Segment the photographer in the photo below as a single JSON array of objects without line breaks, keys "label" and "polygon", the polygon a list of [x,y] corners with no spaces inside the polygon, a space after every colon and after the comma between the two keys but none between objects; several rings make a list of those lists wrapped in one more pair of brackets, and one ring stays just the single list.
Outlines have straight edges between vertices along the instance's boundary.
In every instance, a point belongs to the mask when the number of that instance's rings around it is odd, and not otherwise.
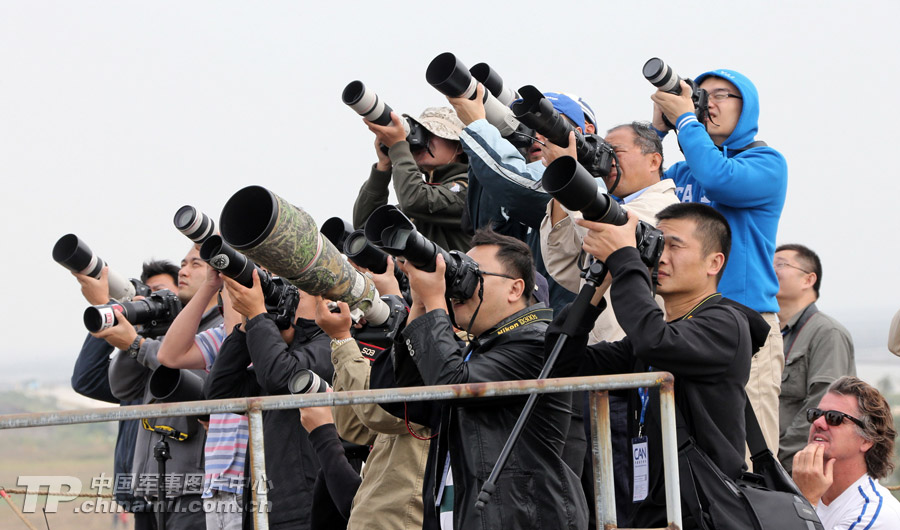
[{"label": "photographer", "polygon": [[[616,155],[609,176],[604,179],[608,189],[613,191],[616,198],[641,220],[655,225],[655,216],[661,209],[678,202],[673,181],[661,177],[663,173],[662,143],[649,123],[634,122],[613,127],[603,139],[614,148]],[[580,275],[583,238],[587,231],[575,223],[575,219],[581,218],[580,212],[569,212],[555,198],[548,203],[540,231],[542,252],[548,272],[561,285],[573,292],[578,292],[584,282]],[[632,505],[631,485],[628,469],[631,452],[627,435],[627,400],[624,391],[610,393],[610,414],[616,487],[617,514],[623,520]],[[589,345],[603,340],[612,341],[623,339],[625,334],[616,318],[615,308],[606,292],[607,308],[595,322],[589,338]],[[544,146],[544,158],[548,163],[563,155],[576,157],[573,134],[568,147],[564,149],[549,142]],[[584,472],[582,482],[587,493],[594,491],[592,474]],[[587,450],[585,468],[591,469],[591,452]],[[657,296],[658,306],[664,307],[663,300]]]},{"label": "photographer", "polygon": [[[433,492],[438,506],[450,492],[444,486],[452,483],[454,528],[587,528],[587,506],[577,477],[561,458],[572,414],[570,393],[544,395],[514,448],[509,463],[499,478],[494,498],[480,511],[474,508],[479,489],[495,462],[526,400],[521,397],[443,403],[438,438],[431,451],[431,468],[425,487]],[[439,254],[434,273],[423,272],[407,261],[405,270],[409,277],[413,300],[407,324],[397,345],[396,357],[411,356],[426,385],[474,383],[535,378],[541,372],[544,333],[552,312],[541,304],[530,305],[535,271],[531,254],[524,242],[486,230],[479,230],[473,238],[469,256],[479,264],[481,285],[477,294],[467,300],[454,300],[452,306],[457,325],[474,337],[467,347],[456,337],[445,299],[445,262]]]},{"label": "photographer", "polygon": [[[76,360],[71,379],[72,389],[79,394],[97,400],[126,406],[140,404],[140,400],[123,401],[113,396],[108,376],[110,356],[115,350],[107,341],[88,335]],[[117,480],[131,472],[134,457],[135,441],[140,424],[138,420],[120,421],[114,453],[114,476]],[[140,279],[153,292],[164,289],[177,293],[178,267],[165,260],[144,262]],[[80,285],[82,294],[90,305],[102,305],[110,302],[107,275],[109,270],[104,266],[98,279],[82,274],[72,272]],[[137,501],[131,491],[115,491],[115,499],[126,510],[134,513],[136,530],[152,528],[153,514],[146,511],[148,508],[143,500]]]},{"label": "photographer", "polygon": [[[727,260],[731,241],[730,229],[724,218],[712,208],[697,204],[674,204],[659,212],[657,225],[665,237],[665,248],[660,260],[657,291],[665,300],[665,314],[658,306],[652,295],[650,275],[634,245],[638,216],[629,213],[628,222],[621,226],[578,220],[578,224],[590,230],[584,240],[584,248],[609,268],[612,301],[616,305],[618,318],[627,335],[623,340],[586,346],[589,331],[604,307],[601,288],[596,292],[592,303],[579,322],[569,316],[569,309],[557,316],[547,333],[546,352],[551,350],[563,330],[570,336],[558,359],[552,376],[617,374],[664,370],[675,375],[675,404],[686,419],[688,432],[724,474],[737,479],[742,471],[745,440],[744,408],[746,402],[743,388],[749,373],[750,357],[765,340],[769,327],[757,313],[717,293],[717,282]],[[648,468],[635,467],[634,512],[622,526],[644,528],[667,525],[663,473],[658,388],[629,391],[629,427],[635,452],[644,445],[650,455]],[[637,487],[638,482],[648,485],[642,490]]]},{"label": "photographer", "polygon": [[[281,331],[268,311],[258,273],[252,272],[253,285],[249,289],[228,276],[223,278],[226,290],[235,310],[242,316],[242,322],[234,328],[223,343],[204,388],[207,399],[214,399],[289,394],[288,382],[300,369],[309,369],[329,381],[333,375],[328,338],[314,322],[317,297],[301,291],[293,325]],[[314,491],[319,465],[307,434],[301,426],[301,413],[294,409],[263,411],[263,429],[266,459],[266,478],[272,483],[267,495],[271,505],[268,518],[271,528],[294,529],[324,528],[323,521],[314,519],[326,506],[314,504]],[[244,528],[252,528],[251,491],[246,488],[243,493]]]},{"label": "photographer", "polygon": [[[137,435],[132,471],[135,482],[131,485],[136,495],[155,500],[157,494],[155,482],[144,479],[157,476],[158,465],[153,453],[154,446],[164,434],[158,432],[175,430],[184,435],[184,439],[168,438],[171,458],[167,463],[167,474],[181,481],[179,488],[167,488],[167,497],[175,500],[173,509],[165,511],[167,529],[191,529],[205,526],[206,522],[201,506],[201,483],[192,483],[193,478],[204,474],[202,451],[206,437],[205,431],[196,420],[189,417],[142,419]],[[118,399],[151,403],[153,399],[149,389],[150,376],[160,364],[158,356],[162,340],[141,338],[129,322],[117,311],[118,324],[95,334],[119,349],[110,362],[108,375],[112,392]],[[193,246],[181,263],[178,275],[178,297],[188,304],[206,280],[207,265],[200,259],[197,247]],[[204,306],[199,325],[193,329],[202,331],[214,328],[224,321],[213,298]],[[205,371],[196,371],[197,375],[205,378]]]},{"label": "photographer", "polygon": [[[378,527],[405,530],[417,530],[431,527],[423,514],[434,514],[434,506],[423,506],[423,491],[422,478],[425,474],[430,445],[431,431],[426,427],[392,415],[376,403],[334,407],[333,412],[337,432],[346,441],[373,446],[352,506],[347,529],[352,530],[371,528],[375,520]],[[334,390],[338,392],[352,390],[369,390],[371,379],[379,377],[371,373],[376,369],[393,371],[389,351],[382,352],[377,368],[363,356],[359,346],[350,334],[351,320],[347,304],[339,302],[340,313],[331,313],[323,300],[317,308],[316,322],[331,338],[332,361],[334,366]],[[376,275],[380,290],[385,283],[395,285],[387,288],[387,292],[398,290],[390,263],[385,274]]]},{"label": "photographer", "polygon": [[[376,138],[375,149],[378,160],[360,191],[353,208],[353,225],[360,229],[375,209],[388,203],[389,193],[388,184],[392,179],[400,210],[414,220],[419,231],[428,238],[448,250],[467,250],[469,237],[464,234],[460,225],[466,202],[467,183],[467,161],[459,142],[459,134],[463,126],[452,109],[444,107],[425,109],[418,119],[409,118],[426,130],[425,146],[410,146],[401,117],[391,113],[392,123],[384,127],[363,119]],[[380,149],[384,145],[388,150],[387,155]]]},{"label": "photographer", "polygon": [[[575,296],[560,286],[548,276],[541,252],[538,232],[546,205],[550,198],[539,183],[545,167],[537,156],[544,153],[534,148],[543,143],[538,139],[529,151],[529,156],[535,157],[535,161],[528,163],[525,156],[500,134],[499,130],[487,121],[483,101],[484,87],[479,83],[475,99],[459,98],[448,98],[466,127],[460,135],[463,148],[469,159],[469,195],[465,201],[471,230],[488,226],[501,233],[527,242],[531,249],[537,271],[549,279],[551,306],[558,311]],[[585,115],[581,105],[567,95],[547,92],[545,96],[564,119],[579,131],[594,132],[594,126],[585,124]]]},{"label": "photographer", "polygon": [[768,448],[778,455],[779,423],[779,397],[784,360],[782,339],[776,314],[779,308],[776,298],[778,283],[773,265],[777,227],[785,199],[787,183],[787,167],[785,159],[778,151],[755,139],[758,128],[759,102],[756,88],[748,78],[733,70],[715,70],[696,77],[695,82],[709,94],[708,112],[701,112],[703,123],[698,121],[689,86],[682,80],[680,96],[657,90],[650,98],[655,102],[653,124],[662,137],[669,129],[662,117],[675,124],[679,145],[686,161],[674,164],[664,175],[675,180],[677,197],[684,202],[702,202],[719,210],[731,226],[734,239],[731,258],[722,278],[721,287],[723,295],[760,312],[770,325],[770,333],[766,345],[753,357],[749,381],[746,390],[762,429]]}]

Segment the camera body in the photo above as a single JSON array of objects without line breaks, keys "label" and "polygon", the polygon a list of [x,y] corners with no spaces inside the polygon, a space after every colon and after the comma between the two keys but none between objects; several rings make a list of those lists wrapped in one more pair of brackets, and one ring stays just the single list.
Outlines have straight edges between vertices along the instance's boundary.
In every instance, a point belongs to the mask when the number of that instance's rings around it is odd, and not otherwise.
[{"label": "camera body", "polygon": [[[608,194],[601,192],[593,176],[573,158],[566,156],[554,160],[545,170],[542,181],[545,191],[568,209],[580,211],[586,220],[622,226],[627,223],[627,214]],[[645,265],[652,268],[657,266],[664,248],[664,238],[662,232],[648,223],[640,221],[636,229],[636,246]]]},{"label": "camera body", "polygon": [[[650,58],[643,67],[642,73],[649,82],[662,91],[677,95],[682,93],[680,82],[684,80],[691,89],[691,98],[694,104],[697,119],[702,123],[708,118],[708,93],[691,79],[683,79],[677,75],[672,68],[659,58]],[[663,119],[667,126],[674,128],[673,124],[663,114]]]},{"label": "camera body", "polygon": [[480,281],[477,263],[469,256],[456,250],[448,252],[419,233],[410,219],[393,205],[385,205],[376,209],[366,221],[365,235],[370,243],[393,256],[405,258],[417,268],[427,272],[435,271],[436,259],[438,254],[442,255],[446,264],[445,275],[447,299],[467,300],[473,296]]},{"label": "camera body", "polygon": [[512,105],[512,110],[520,121],[544,136],[552,143],[567,148],[569,144],[569,133],[574,131],[577,156],[578,160],[591,175],[601,178],[609,175],[615,155],[614,149],[599,136],[594,134],[584,135],[577,130],[555,109],[550,101],[535,86],[527,85],[519,89],[522,99]]},{"label": "camera body", "polygon": [[280,277],[276,276],[257,266],[254,262],[225,243],[221,236],[215,235],[209,238],[202,244],[199,252],[201,258],[214,269],[243,285],[248,288],[253,286],[252,272],[256,270],[264,297],[267,313],[273,315],[277,327],[283,330],[289,328],[295,320],[295,313],[300,297],[298,288]]},{"label": "camera body", "polygon": [[140,334],[145,337],[156,337],[164,334],[183,307],[177,295],[171,291],[164,289],[152,293],[142,300],[93,306],[87,307],[82,318],[88,331],[95,332],[112,327],[118,323],[113,309],[118,309],[131,324],[141,326]]}]

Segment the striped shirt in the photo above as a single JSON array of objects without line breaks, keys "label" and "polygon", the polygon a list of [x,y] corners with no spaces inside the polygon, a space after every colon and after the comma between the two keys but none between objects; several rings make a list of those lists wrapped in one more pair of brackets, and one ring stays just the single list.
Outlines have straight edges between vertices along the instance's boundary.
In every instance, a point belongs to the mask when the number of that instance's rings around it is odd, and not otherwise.
[{"label": "striped shirt", "polygon": [[825,530],[895,530],[900,529],[900,502],[883,486],[867,474],[861,477],[844,491],[828,505],[823,502],[819,502],[816,509]]},{"label": "striped shirt", "polygon": [[[243,490],[244,470],[249,437],[248,421],[246,416],[228,413],[211,414],[204,451],[205,463],[204,485],[202,497],[207,498],[212,497],[214,490],[241,494]],[[225,337],[224,324],[196,334],[195,343],[203,356],[207,371],[211,369]]]}]

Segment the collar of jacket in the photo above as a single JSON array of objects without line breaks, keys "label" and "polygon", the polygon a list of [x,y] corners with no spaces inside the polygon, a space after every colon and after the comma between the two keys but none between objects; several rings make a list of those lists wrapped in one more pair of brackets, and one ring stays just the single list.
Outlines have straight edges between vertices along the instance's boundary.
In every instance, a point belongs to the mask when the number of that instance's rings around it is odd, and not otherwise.
[{"label": "collar of jacket", "polygon": [[294,342],[300,341],[307,342],[323,332],[316,324],[314,320],[301,318],[297,318],[296,322],[294,326],[295,334]]},{"label": "collar of jacket", "polygon": [[431,175],[430,183],[435,184],[443,184],[443,183],[458,179],[467,179],[468,164],[455,162],[455,163],[446,164],[435,168]]},{"label": "collar of jacket", "polygon": [[553,308],[548,308],[542,303],[538,303],[522,310],[506,318],[484,333],[472,341],[473,346],[473,350],[483,348],[489,345],[497,338],[507,333],[527,329],[533,325],[541,322],[548,323],[552,321],[553,317]]}]

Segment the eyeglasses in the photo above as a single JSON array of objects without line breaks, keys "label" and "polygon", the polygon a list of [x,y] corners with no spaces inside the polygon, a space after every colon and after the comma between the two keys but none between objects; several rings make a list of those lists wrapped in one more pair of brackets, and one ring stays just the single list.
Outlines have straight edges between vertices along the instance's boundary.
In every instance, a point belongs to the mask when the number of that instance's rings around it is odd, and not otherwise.
[{"label": "eyeglasses", "polygon": [[806,274],[811,274],[811,271],[808,271],[787,262],[780,261],[774,263],[773,266],[774,269],[779,270],[783,269],[785,267],[789,267],[800,271]]},{"label": "eyeglasses", "polygon": [[825,411],[817,408],[809,408],[807,411],[807,422],[812,423],[824,414],[826,423],[831,426],[840,426],[845,418],[850,420],[861,428],[865,429],[865,424],[860,420],[850,415],[840,411],[834,410],[829,410]]},{"label": "eyeglasses", "polygon": [[709,98],[718,102],[721,102],[729,98],[733,98],[737,99],[742,100],[742,97],[738,95],[730,93],[723,89],[721,89],[709,93]]},{"label": "eyeglasses", "polygon": [[479,274],[483,276],[492,276],[515,280],[519,279],[512,276],[504,274],[488,272],[479,270],[478,273]]}]

